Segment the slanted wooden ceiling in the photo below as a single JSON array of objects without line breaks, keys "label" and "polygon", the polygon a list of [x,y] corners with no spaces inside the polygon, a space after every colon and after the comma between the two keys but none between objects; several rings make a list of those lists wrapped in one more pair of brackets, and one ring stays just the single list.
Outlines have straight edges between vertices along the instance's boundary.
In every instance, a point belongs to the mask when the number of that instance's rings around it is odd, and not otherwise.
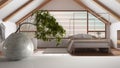
[{"label": "slanted wooden ceiling", "polygon": [[18,21],[15,23],[18,25],[24,21],[26,19],[32,15],[32,13],[36,11],[37,10],[38,10],[51,1],[52,0],[45,0],[45,1],[33,10],[26,15]]},{"label": "slanted wooden ceiling", "polygon": [[[87,12],[89,12],[98,18],[102,21],[107,24],[110,24],[110,22],[100,15],[87,6],[80,0],[74,0],[74,2],[75,2],[87,10],[89,11]],[[27,14],[22,18],[15,23],[18,25],[24,21],[25,20],[32,15],[33,11],[34,13],[35,11],[40,9],[45,5],[51,1],[52,0],[44,0],[44,2],[38,6],[38,7],[34,9],[30,12]],[[105,5],[100,2],[98,1],[100,0],[92,0],[96,3],[97,3],[98,6],[102,7],[105,11],[109,12],[112,16],[119,20],[120,20],[120,16],[111,9],[109,8]],[[29,0],[29,1],[13,12],[9,15],[4,18],[3,21],[6,21],[10,19],[11,18],[21,10],[28,5],[33,1],[35,0]],[[3,3],[5,3],[6,1],[7,4],[9,2],[7,1],[11,2],[9,1],[13,1],[11,0],[4,0],[0,1],[0,8],[2,4],[3,6]],[[116,0],[119,2],[120,4],[120,0]],[[3,1],[5,1],[5,2],[4,2]]]},{"label": "slanted wooden ceiling", "polygon": [[87,10],[89,11],[87,12],[89,12],[102,21],[107,24],[110,24],[109,21],[108,21],[104,18],[95,12],[84,4],[79,0],[74,0],[74,1]]},{"label": "slanted wooden ceiling", "polygon": [[0,3],[0,10],[2,8],[12,1],[13,0],[1,0]]},{"label": "slanted wooden ceiling", "polygon": [[120,21],[120,16],[111,9],[106,6],[103,4],[98,0],[93,0],[94,2],[95,3],[100,7],[106,11],[115,18]]},{"label": "slanted wooden ceiling", "polygon": [[16,14],[19,12],[21,11],[19,10],[21,10],[34,1],[35,0],[30,0],[24,4],[16,10],[3,19],[4,22],[9,20],[11,18]]},{"label": "slanted wooden ceiling", "polygon": [[[86,9],[92,14],[98,18],[102,21],[107,24],[110,24],[110,22],[106,20],[106,19],[102,17],[98,14],[89,8],[85,5],[79,0],[74,0],[74,1],[84,8]],[[31,13],[35,11],[35,10],[39,10],[41,8],[49,2],[52,0],[46,0],[45,2],[40,5],[40,8],[39,6],[31,12],[29,13],[18,21],[15,23],[18,25],[33,14]]]}]

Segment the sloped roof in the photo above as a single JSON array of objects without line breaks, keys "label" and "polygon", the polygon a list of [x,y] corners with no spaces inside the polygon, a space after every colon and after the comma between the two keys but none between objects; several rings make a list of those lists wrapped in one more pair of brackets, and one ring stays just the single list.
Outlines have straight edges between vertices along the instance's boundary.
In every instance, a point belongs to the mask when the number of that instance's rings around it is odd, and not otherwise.
[{"label": "sloped roof", "polygon": [[[117,0],[81,0],[87,6],[92,9],[93,11],[95,11],[96,13],[100,13],[102,17],[103,17],[112,23],[115,23],[118,22],[120,18],[119,17],[120,17],[120,13],[119,13],[120,12],[120,3],[119,4]],[[109,15],[104,15],[105,13]],[[95,4],[99,2],[99,5],[98,4]],[[108,8],[110,9],[108,10]],[[106,10],[104,10],[105,8]],[[100,4],[100,3],[102,3]],[[97,1],[97,2],[96,2]],[[102,8],[101,8],[102,7]],[[103,8],[104,8],[104,9]],[[106,9],[107,8],[107,9]],[[115,15],[116,14],[116,15]],[[114,15],[114,16],[113,16]]]},{"label": "sloped roof", "polygon": [[[107,21],[106,22],[116,23],[116,22],[120,21],[120,18],[119,18],[120,17],[120,0],[73,0],[75,3],[80,2],[78,3],[80,7],[83,7],[84,9],[87,9],[88,11],[93,12],[95,14],[95,16],[99,16],[101,20]],[[55,1],[55,2],[59,0],[42,0],[40,1],[40,0],[34,0],[34,2],[32,4],[30,4],[30,6],[27,5],[25,5],[26,2],[28,2],[28,1],[30,2],[29,0],[25,0],[23,1],[23,0],[20,0],[20,2],[23,2],[24,4],[21,4],[22,6],[24,6],[22,7],[22,10],[26,10],[26,13],[24,13],[24,11],[21,11],[21,13],[17,11],[17,8],[14,8],[15,9],[10,12],[10,13],[6,13],[4,11],[9,11],[6,8],[11,8],[10,4],[8,4],[8,6],[2,7],[2,9],[0,9],[0,19],[2,19],[2,20],[9,17],[9,19],[7,19],[9,21],[10,18],[12,18],[14,21],[15,19],[13,19],[15,17],[15,15],[17,15],[16,17],[18,18],[16,18],[17,21],[17,24],[18,24],[24,21],[25,19],[27,19],[28,17],[31,16],[32,12],[34,12],[35,10],[41,9],[42,7],[45,6],[46,4],[49,3],[50,1]],[[32,9],[30,10],[30,12],[27,11],[26,9],[30,9],[31,6]],[[20,7],[21,7],[21,6],[18,6],[18,8],[20,8],[19,11],[21,8]],[[14,12],[17,11],[17,13],[16,14],[13,13]],[[23,7],[26,7],[26,9],[23,9]],[[13,1],[17,1],[17,0],[13,0]],[[80,4],[79,3],[82,3],[83,5]],[[67,0],[67,1],[70,1],[70,0]],[[0,6],[3,5],[1,4]],[[11,4],[12,6],[13,4]],[[27,8],[26,6],[28,6]],[[36,5],[33,5],[36,4]],[[2,0],[0,2],[1,2]],[[68,3],[69,4],[69,2]],[[37,6],[39,6],[37,7]],[[86,8],[86,7],[88,7]],[[6,14],[8,14],[6,15]],[[31,1],[32,2],[32,1]],[[25,5],[25,6],[24,5]],[[84,6],[83,6],[84,5]]]}]

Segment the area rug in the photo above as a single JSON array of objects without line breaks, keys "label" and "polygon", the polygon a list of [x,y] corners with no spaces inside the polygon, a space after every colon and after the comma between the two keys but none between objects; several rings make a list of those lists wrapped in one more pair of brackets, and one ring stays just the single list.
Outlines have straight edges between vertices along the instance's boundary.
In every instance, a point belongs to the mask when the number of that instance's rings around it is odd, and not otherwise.
[{"label": "area rug", "polygon": [[68,53],[68,52],[66,48],[45,48],[47,49],[42,49],[43,53],[42,51],[42,54],[70,54],[72,56],[115,56],[112,52],[110,53],[105,53],[107,52],[103,53],[105,52],[101,52],[94,50],[90,50],[92,49],[88,50],[90,49],[84,50],[76,50],[75,53],[70,53],[72,54]]},{"label": "area rug", "polygon": [[76,56],[113,56],[115,55],[111,53],[113,52],[108,53],[108,51],[100,51],[97,49],[84,48],[79,48],[81,49],[75,49],[74,53],[70,54]]},{"label": "area rug", "polygon": [[65,48],[47,48],[43,50],[43,54],[68,54],[67,49]]}]

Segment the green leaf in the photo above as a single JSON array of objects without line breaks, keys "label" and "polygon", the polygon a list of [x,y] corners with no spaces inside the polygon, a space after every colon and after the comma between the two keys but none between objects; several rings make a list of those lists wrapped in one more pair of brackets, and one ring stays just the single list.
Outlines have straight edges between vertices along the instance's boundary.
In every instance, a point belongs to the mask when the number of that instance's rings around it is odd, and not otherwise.
[{"label": "green leaf", "polygon": [[64,37],[62,36],[64,36],[66,32],[61,25],[58,25],[60,24],[56,21],[55,17],[54,17],[46,10],[39,10],[37,11],[33,14],[35,17],[34,21],[36,26],[37,30],[35,33],[35,37],[39,39],[41,39],[45,41],[50,41],[52,37],[53,38],[56,38],[57,45],[59,45],[60,41],[62,40],[60,39]]}]

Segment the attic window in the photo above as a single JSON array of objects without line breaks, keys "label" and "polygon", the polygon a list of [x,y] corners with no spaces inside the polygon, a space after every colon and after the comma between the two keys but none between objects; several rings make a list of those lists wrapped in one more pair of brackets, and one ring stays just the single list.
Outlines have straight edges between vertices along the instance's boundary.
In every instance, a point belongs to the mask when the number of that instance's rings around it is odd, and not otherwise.
[{"label": "attic window", "polygon": [[98,32],[100,34],[101,38],[106,38],[106,26],[105,28],[106,25],[104,23],[94,16],[86,11],[50,11],[51,14],[56,18],[60,25],[61,24],[64,28],[65,30],[66,28],[66,36],[69,36],[77,34],[88,34],[98,37]]},{"label": "attic window", "polygon": [[[63,27],[66,31],[66,37],[77,34],[89,34],[94,36],[99,37],[98,34],[99,33],[101,38],[106,38],[106,27],[105,23],[104,23],[97,18],[91,14],[84,10],[85,11],[50,11],[50,12],[56,19],[59,23],[59,24],[63,26]],[[24,28],[20,28],[23,29],[19,31],[26,33],[24,32],[29,33],[33,33],[35,32],[34,29],[27,29],[30,31],[26,31],[27,26],[27,25],[23,27],[26,27],[24,30]],[[31,17],[27,19],[23,22],[33,22],[32,20],[34,17],[33,18]],[[35,34],[30,34],[33,35]]]},{"label": "attic window", "polygon": [[94,35],[94,36],[98,37],[98,32],[102,38],[105,38],[106,34],[105,36],[106,32],[106,28],[105,25],[106,27],[105,23],[104,23],[94,16],[92,14],[88,13],[88,34]]}]

